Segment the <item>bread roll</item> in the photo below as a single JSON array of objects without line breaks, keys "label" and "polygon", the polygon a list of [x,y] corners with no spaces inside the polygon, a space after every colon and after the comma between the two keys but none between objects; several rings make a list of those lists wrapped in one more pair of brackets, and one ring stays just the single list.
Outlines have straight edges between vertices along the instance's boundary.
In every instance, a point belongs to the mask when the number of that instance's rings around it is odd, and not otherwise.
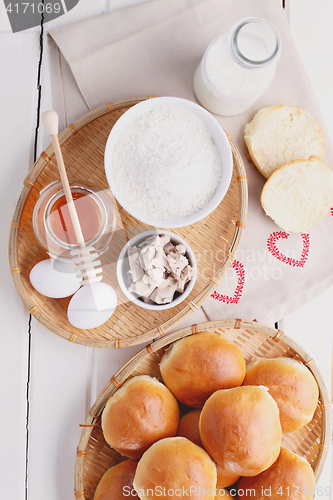
[{"label": "bread roll", "polygon": [[269,359],[260,358],[249,364],[243,385],[264,385],[269,389],[269,393],[275,400],[279,408],[282,431],[286,433],[294,431],[311,421],[318,403],[319,391],[317,383],[315,379],[308,368],[296,360],[284,357]]},{"label": "bread roll", "polygon": [[165,353],[160,364],[160,370],[165,384],[180,402],[190,407],[201,408],[208,397],[217,390],[242,385],[246,370],[244,358],[240,349],[234,344],[216,333],[201,332],[175,342]]},{"label": "bread roll", "polygon": [[163,439],[152,445],[144,454],[140,460],[134,478],[134,486],[141,500],[161,497],[165,500],[190,497],[193,500],[202,500],[202,498],[214,500],[216,483],[216,468],[214,463],[204,449],[196,445],[185,438],[181,437]]},{"label": "bread roll", "polygon": [[198,446],[202,446],[199,431],[199,420],[201,411],[200,409],[196,409],[189,412],[183,416],[180,420],[178,429],[177,436],[184,437],[186,438]]},{"label": "bread roll", "polygon": [[244,138],[250,155],[254,163],[262,174],[267,178],[279,167],[291,161],[298,159],[307,159],[312,155],[323,158],[325,150],[325,138],[321,128],[308,112],[300,108],[283,105],[277,105],[261,109],[257,112],[249,124],[245,125]]},{"label": "bread roll", "polygon": [[136,460],[129,459],[109,469],[102,477],[95,491],[94,500],[123,500],[129,496],[132,498],[138,498],[133,486],[133,481],[138,461]]},{"label": "bread roll", "polygon": [[225,488],[229,486],[233,485],[240,479],[240,475],[230,471],[226,472],[220,465],[216,463],[217,477],[217,484],[218,484],[220,488]]},{"label": "bread roll", "polygon": [[260,199],[263,208],[267,215],[273,219],[279,227],[289,232],[302,232],[306,231],[325,216],[333,203],[333,172],[326,166],[324,162],[315,156],[311,156],[308,160],[296,160],[286,164],[276,170],[266,182],[263,188]]},{"label": "bread roll", "polygon": [[[191,411],[186,414],[180,419],[180,423],[177,435],[184,437],[188,439],[199,446],[202,446],[199,430],[199,422],[201,411],[200,409],[196,409]],[[240,476],[231,472],[227,473],[217,464],[215,464],[217,473],[217,483],[219,486],[219,488],[225,488],[234,484],[239,480]]]},{"label": "bread roll", "polygon": [[267,500],[267,498],[274,500],[310,500],[313,498],[315,489],[315,481],[313,471],[307,460],[284,448],[282,448],[277,460],[270,468],[255,477],[243,477],[238,484],[239,494],[239,498],[249,497],[255,500]]},{"label": "bread roll", "polygon": [[207,400],[202,410],[199,422],[200,435],[203,446],[215,462],[227,473],[233,473],[242,476],[254,476],[271,466],[277,458],[280,450],[282,433],[277,404],[269,394],[266,388],[253,386],[243,386],[231,389],[217,391]]},{"label": "bread roll", "polygon": [[103,411],[101,422],[104,438],[110,446],[123,455],[136,459],[140,458],[150,445],[160,439],[176,435],[179,423],[179,409],[177,401],[168,389],[157,380],[146,375],[140,375],[130,379],[123,384],[107,402]]}]

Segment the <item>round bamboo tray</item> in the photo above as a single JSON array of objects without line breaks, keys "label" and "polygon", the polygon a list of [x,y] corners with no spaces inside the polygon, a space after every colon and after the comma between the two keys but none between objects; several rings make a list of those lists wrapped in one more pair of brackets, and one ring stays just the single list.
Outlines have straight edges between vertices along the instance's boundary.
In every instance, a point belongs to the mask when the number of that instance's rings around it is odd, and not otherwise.
[{"label": "round bamboo tray", "polygon": [[[118,208],[116,226],[109,249],[102,257],[103,271],[103,281],[110,283],[117,290],[118,304],[115,312],[109,320],[100,327],[90,330],[75,329],[67,320],[67,309],[70,298],[58,299],[46,298],[34,290],[29,281],[29,274],[34,264],[49,257],[36,241],[32,227],[32,212],[41,190],[50,183],[59,179],[59,175],[52,144],[43,152],[24,181],[24,186],[16,208],[10,231],[9,250],[10,267],[14,282],[23,301],[31,314],[50,330],[70,341],[87,346],[117,348],[128,346],[152,340],[169,331],[200,307],[218,285],[232,263],[245,227],[247,211],[247,181],[242,159],[230,136],[228,136],[233,153],[234,165],[232,181],[226,196],[219,206],[207,217],[193,225],[173,230],[190,245],[196,256],[198,264],[198,275],[194,288],[189,296],[180,304],[168,310],[160,311],[145,310],[130,302],[121,291],[116,278],[116,262],[122,248],[129,239],[139,232],[148,229],[131,216],[114,201],[114,206]],[[131,106],[148,98],[144,97],[130,100],[120,101],[102,106],[90,112],[72,124],[60,134],[59,138],[69,178],[89,180],[110,193],[104,171],[104,150],[109,133],[118,118]]]},{"label": "round bamboo tray", "polygon": [[322,470],[329,446],[330,436],[330,408],[329,399],[322,378],[314,360],[295,342],[280,331],[252,321],[243,321],[238,320],[223,320],[193,325],[168,334],[145,347],[113,375],[92,407],[85,422],[76,454],[75,475],[75,497],[85,500],[93,500],[94,492],[99,481],[106,470],[120,462],[126,459],[110,447],[104,439],[100,424],[100,417],[107,400],[129,377],[145,374],[155,377],[162,381],[159,367],[159,363],[166,347],[178,339],[203,331],[208,331],[217,333],[236,344],[241,350],[247,363],[254,356],[270,358],[283,356],[297,359],[307,366],[317,381],[319,388],[319,397],[317,409],[311,422],[297,431],[283,435],[282,445],[294,452],[306,458],[312,467],[317,481]]}]

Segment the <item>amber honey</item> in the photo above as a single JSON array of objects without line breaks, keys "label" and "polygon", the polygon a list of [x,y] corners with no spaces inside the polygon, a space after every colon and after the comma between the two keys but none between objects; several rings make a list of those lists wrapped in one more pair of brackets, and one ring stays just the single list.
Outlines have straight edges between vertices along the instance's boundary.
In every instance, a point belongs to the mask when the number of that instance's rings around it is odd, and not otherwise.
[{"label": "amber honey", "polygon": [[[96,237],[100,229],[102,222],[101,212],[99,207],[92,197],[83,193],[73,192],[73,199],[80,223],[83,236],[85,241],[89,241]],[[60,240],[69,244],[73,245],[77,244],[77,241],[73,225],[71,219],[65,195],[63,195],[54,202],[50,210],[48,218],[49,227],[55,236]]]},{"label": "amber honey", "polygon": [[[47,251],[53,257],[71,258],[69,252],[77,248],[77,240],[62,185],[58,180],[43,189],[33,211],[33,229],[37,240]],[[89,181],[70,181],[71,192],[80,223],[84,239],[87,244],[92,245],[99,255],[106,251],[112,236],[115,216],[112,202],[106,191],[100,189]]]}]

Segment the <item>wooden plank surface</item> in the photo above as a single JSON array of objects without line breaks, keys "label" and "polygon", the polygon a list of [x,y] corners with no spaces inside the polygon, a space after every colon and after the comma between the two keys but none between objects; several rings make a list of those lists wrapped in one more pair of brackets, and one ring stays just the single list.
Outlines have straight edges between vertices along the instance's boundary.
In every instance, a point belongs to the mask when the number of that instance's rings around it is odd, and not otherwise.
[{"label": "wooden plank surface", "polygon": [[27,405],[26,394],[28,375],[28,314],[19,298],[10,273],[7,256],[9,229],[17,200],[22,188],[22,182],[33,161],[33,144],[36,113],[36,70],[39,56],[38,29],[34,29],[13,35],[2,1],[0,7],[0,76],[1,82],[0,105],[0,169],[1,181],[0,185],[1,235],[0,241],[1,299],[0,303],[1,319],[0,352],[0,389],[2,408],[0,415],[1,439],[0,463],[2,472],[1,479],[2,490],[8,498],[23,499],[25,494],[26,446],[26,413]]},{"label": "wooden plank surface", "polygon": [[[323,0],[319,2],[311,0],[286,0],[286,8],[291,30],[303,62],[317,97],[332,142],[333,139],[333,101],[332,97],[333,79],[333,70],[331,62],[333,53],[333,31],[331,27],[333,19],[333,2],[329,0]],[[332,394],[333,388],[332,356],[333,348],[333,328],[331,324],[331,313],[333,301],[333,288],[330,288],[303,307],[284,319],[281,327],[288,335],[293,336],[316,360],[326,382],[328,391]],[[325,493],[325,488],[330,487],[331,491],[329,498],[333,499],[333,464],[332,447],[327,459],[325,468],[321,476],[319,484]],[[322,498],[327,499],[327,495],[323,494]]]}]

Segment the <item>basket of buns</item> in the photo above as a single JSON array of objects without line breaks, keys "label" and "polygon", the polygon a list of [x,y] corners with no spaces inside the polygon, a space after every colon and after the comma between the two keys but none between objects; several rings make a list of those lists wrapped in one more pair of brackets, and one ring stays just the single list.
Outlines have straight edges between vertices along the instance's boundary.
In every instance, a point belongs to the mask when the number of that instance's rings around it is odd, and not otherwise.
[{"label": "basket of buns", "polygon": [[87,500],[109,500],[134,496],[141,499],[162,497],[167,499],[184,498],[216,498],[234,496],[250,496],[257,499],[264,497],[310,499],[315,495],[316,482],[321,472],[329,446],[330,404],[322,378],[314,360],[296,343],[280,331],[252,321],[242,321],[238,319],[203,323],[184,328],[161,337],[145,347],[112,376],[88,414],[77,450],[75,473],[75,497]]}]

